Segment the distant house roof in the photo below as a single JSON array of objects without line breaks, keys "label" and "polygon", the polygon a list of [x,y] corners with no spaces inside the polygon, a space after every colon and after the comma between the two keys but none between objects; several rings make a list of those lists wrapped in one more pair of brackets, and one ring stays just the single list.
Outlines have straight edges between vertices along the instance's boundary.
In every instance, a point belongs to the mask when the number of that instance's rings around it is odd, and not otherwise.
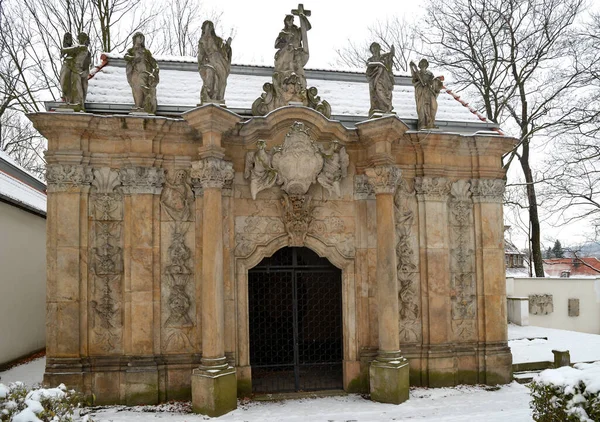
[{"label": "distant house roof", "polygon": [[[341,121],[346,127],[354,127],[354,124],[367,119],[370,106],[368,83],[364,72],[359,72],[306,69],[307,85],[317,87],[319,96],[330,103],[332,111],[332,119]],[[201,79],[198,71],[196,57],[164,57],[156,56],[160,69],[160,82],[157,88],[158,106],[157,115],[176,116],[197,106],[200,100]],[[91,72],[86,103],[86,111],[94,113],[127,114],[133,106],[133,98],[125,73],[125,62],[121,55],[102,54],[102,63]],[[225,99],[228,109],[242,116],[250,117],[252,104],[263,92],[262,86],[271,80],[273,68],[268,66],[240,65],[232,65],[227,84]],[[439,96],[436,123],[443,132],[472,133],[498,131],[498,125],[487,120],[450,90],[444,88]],[[416,128],[417,118],[414,91],[409,75],[396,75],[393,96],[394,111],[410,127]],[[48,102],[46,107],[51,110],[60,103]]]},{"label": "distant house roof", "polygon": [[20,166],[4,152],[0,150],[0,201],[8,203],[45,217],[46,215],[46,203],[47,199],[45,191],[46,185],[26,170]]},{"label": "distant house roof", "polygon": [[594,257],[584,257],[582,258],[563,258],[547,259],[543,260],[545,272],[554,277],[559,277],[566,271],[568,271],[571,277],[586,276],[591,276],[600,277],[600,260]]}]

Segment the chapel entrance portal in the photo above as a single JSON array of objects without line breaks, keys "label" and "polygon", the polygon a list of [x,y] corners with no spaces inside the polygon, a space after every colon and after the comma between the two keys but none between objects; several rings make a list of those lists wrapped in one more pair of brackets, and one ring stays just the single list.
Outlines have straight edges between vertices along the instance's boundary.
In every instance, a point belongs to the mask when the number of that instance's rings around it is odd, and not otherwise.
[{"label": "chapel entrance portal", "polygon": [[343,389],[342,293],[341,271],[328,261],[307,248],[288,247],[279,250],[271,257],[266,258],[248,273],[250,350],[250,362],[252,370],[252,388],[254,393],[264,393]]}]

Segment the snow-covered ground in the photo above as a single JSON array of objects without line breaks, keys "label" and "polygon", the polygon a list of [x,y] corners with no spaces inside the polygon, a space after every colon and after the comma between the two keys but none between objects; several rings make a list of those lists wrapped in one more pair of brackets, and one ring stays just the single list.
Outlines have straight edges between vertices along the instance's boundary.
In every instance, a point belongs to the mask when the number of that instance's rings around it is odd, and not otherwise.
[{"label": "snow-covered ground", "polygon": [[571,362],[588,362],[600,360],[600,335],[531,326],[520,326],[509,324],[508,332],[509,344],[513,357],[513,363],[522,363],[544,361],[554,361],[552,350],[570,350]]},{"label": "snow-covered ground", "polygon": [[[478,386],[462,386],[436,389],[412,388],[410,400],[400,405],[392,405],[377,403],[364,399],[359,395],[291,400],[276,402],[258,402],[240,403],[237,410],[214,420],[223,421],[287,421],[291,422],[310,421],[426,421],[455,422],[462,421],[511,422],[532,421],[529,405],[530,397],[528,387],[515,383],[497,388]],[[600,335],[596,335],[536,327],[522,327],[510,324],[508,334],[515,363],[553,360],[552,349],[570,349],[572,362],[600,361]],[[96,422],[126,422],[156,420],[167,422],[193,422],[211,418],[181,412],[185,405],[168,405],[131,408],[116,406],[93,410],[90,415]],[[30,385],[41,382],[45,363],[42,358],[0,374],[0,383],[7,384],[18,380]]]}]

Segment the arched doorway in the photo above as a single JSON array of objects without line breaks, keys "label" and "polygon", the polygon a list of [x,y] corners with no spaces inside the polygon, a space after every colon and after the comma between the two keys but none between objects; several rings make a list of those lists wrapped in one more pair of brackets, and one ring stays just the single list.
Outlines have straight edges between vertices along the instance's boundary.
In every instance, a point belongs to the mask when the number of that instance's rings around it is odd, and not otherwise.
[{"label": "arched doorway", "polygon": [[254,268],[248,271],[248,279],[250,364],[252,369],[252,388],[254,393],[263,393],[339,389],[343,389],[342,288],[341,271],[324,258],[307,248],[287,247],[279,250],[272,256],[264,259]]}]

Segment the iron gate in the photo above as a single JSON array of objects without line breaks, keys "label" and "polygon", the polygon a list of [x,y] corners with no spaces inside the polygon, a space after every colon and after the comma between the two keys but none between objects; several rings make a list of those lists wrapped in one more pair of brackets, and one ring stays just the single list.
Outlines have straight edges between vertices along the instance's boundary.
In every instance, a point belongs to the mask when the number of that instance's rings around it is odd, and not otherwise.
[{"label": "iron gate", "polygon": [[254,393],[263,393],[339,389],[343,388],[342,300],[341,271],[309,249],[291,247],[281,249],[271,257],[265,259],[248,273],[250,352],[250,362],[252,369],[252,387]]}]

